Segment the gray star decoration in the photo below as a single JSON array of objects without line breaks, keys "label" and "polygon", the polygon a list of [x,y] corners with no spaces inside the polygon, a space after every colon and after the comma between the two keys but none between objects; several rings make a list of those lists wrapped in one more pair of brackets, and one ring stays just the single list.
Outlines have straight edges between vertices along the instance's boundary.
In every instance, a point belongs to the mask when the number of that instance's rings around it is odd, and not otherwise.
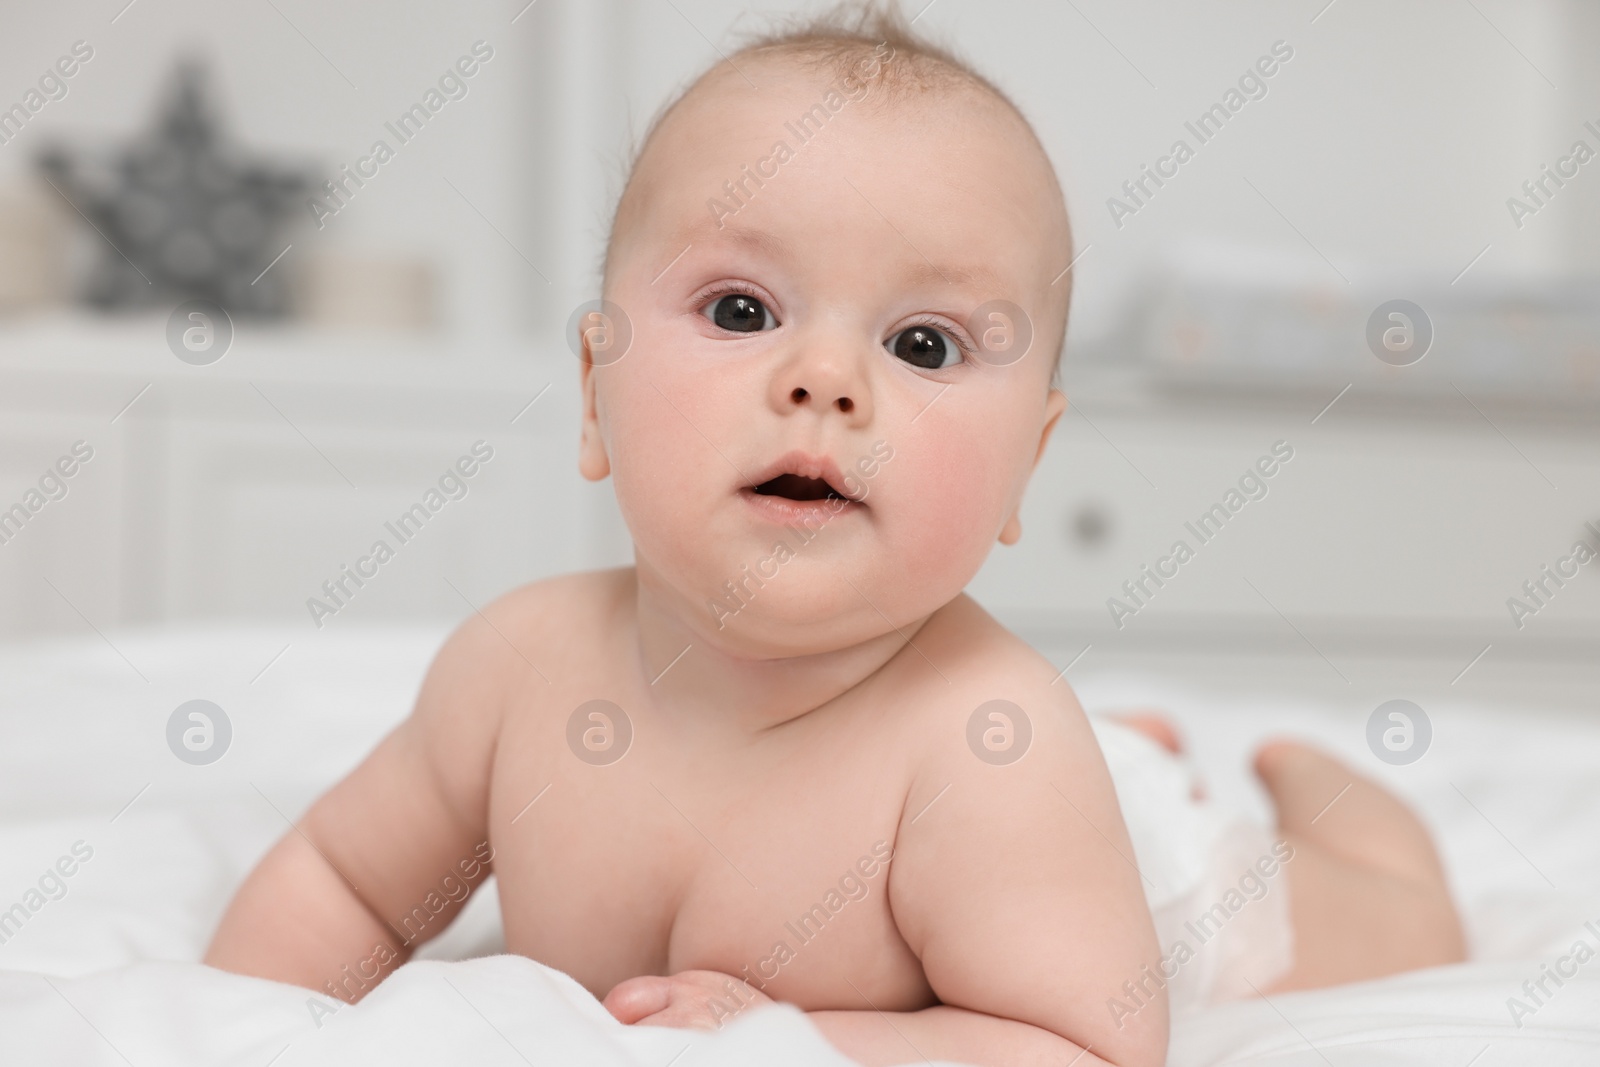
[{"label": "gray star decoration", "polygon": [[288,304],[290,270],[283,263],[266,270],[289,244],[285,235],[293,205],[312,185],[311,173],[245,159],[221,142],[208,103],[204,72],[198,63],[182,62],[177,66],[175,87],[152,133],[118,152],[76,156],[56,146],[42,152],[37,162],[48,180],[101,234],[103,254],[90,272],[82,295],[89,304],[106,309],[140,307],[191,299],[209,300],[237,314],[282,316]]}]

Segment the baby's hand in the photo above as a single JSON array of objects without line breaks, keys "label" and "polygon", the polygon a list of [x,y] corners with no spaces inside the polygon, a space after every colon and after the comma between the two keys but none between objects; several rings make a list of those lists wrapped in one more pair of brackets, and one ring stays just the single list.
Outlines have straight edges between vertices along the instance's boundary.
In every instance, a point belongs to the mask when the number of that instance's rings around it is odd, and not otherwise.
[{"label": "baby's hand", "polygon": [[773,1001],[743,980],[716,971],[693,970],[670,976],[640,976],[620,982],[604,997],[603,1006],[622,1023],[710,1030],[719,1029],[725,1022],[748,1008]]}]

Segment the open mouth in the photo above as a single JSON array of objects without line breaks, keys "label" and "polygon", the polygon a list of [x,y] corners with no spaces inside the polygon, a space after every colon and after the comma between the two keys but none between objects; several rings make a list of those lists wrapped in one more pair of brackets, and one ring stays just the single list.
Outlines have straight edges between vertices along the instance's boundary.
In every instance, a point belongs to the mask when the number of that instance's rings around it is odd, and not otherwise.
[{"label": "open mouth", "polygon": [[753,469],[748,476],[751,480],[738,491],[768,519],[782,523],[811,522],[821,515],[831,516],[865,508],[864,495],[853,490],[852,484],[829,456],[798,450],[793,450],[764,467]]},{"label": "open mouth", "polygon": [[785,473],[777,476],[751,488],[754,493],[765,496],[775,496],[795,501],[811,501],[833,499],[848,499],[824,479]]}]

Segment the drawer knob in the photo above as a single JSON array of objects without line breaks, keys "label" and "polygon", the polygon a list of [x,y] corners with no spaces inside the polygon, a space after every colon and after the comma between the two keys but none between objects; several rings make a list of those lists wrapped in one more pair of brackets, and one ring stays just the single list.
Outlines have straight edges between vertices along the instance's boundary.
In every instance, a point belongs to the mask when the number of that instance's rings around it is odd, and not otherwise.
[{"label": "drawer knob", "polygon": [[1103,547],[1111,538],[1112,520],[1108,509],[1096,502],[1086,502],[1076,507],[1070,516],[1067,526],[1068,540],[1080,549],[1091,550]]}]

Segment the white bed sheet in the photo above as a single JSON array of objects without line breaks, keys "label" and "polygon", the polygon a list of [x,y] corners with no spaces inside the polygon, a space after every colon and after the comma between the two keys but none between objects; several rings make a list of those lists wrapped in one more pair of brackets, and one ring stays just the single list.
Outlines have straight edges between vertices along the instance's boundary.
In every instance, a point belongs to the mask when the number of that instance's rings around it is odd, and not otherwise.
[{"label": "white bed sheet", "polygon": [[[752,1012],[716,1035],[617,1026],[590,995],[566,976],[523,958],[503,955],[493,890],[477,894],[454,925],[361,1004],[347,1008],[294,987],[224,974],[195,963],[235,885],[292,819],[405,714],[444,630],[428,627],[328,628],[320,632],[266,628],[197,628],[122,634],[0,647],[0,912],[12,907],[78,842],[94,852],[0,947],[0,1064],[300,1064],[362,1062],[582,1063],[636,1065],[748,1063],[844,1063],[794,1009]],[[1365,752],[1359,724],[1330,709],[1279,701],[1242,705],[1137,679],[1098,676],[1077,685],[1090,710],[1159,702],[1184,725],[1220,801],[1265,810],[1243,771],[1245,756],[1263,735],[1284,730],[1311,737],[1380,777],[1412,802],[1435,829],[1474,945],[1472,962],[1368,983],[1227,1004],[1175,1020],[1170,1065],[1180,1067],[1224,1065],[1600,1064],[1600,958],[1589,961],[1516,1027],[1507,1002],[1578,939],[1600,949],[1600,883],[1600,725],[1523,708],[1430,707],[1436,737],[1428,756],[1408,768],[1381,768]],[[225,708],[235,731],[227,756],[209,767],[184,765],[165,747],[165,721],[179,702],[205,697]]]}]

